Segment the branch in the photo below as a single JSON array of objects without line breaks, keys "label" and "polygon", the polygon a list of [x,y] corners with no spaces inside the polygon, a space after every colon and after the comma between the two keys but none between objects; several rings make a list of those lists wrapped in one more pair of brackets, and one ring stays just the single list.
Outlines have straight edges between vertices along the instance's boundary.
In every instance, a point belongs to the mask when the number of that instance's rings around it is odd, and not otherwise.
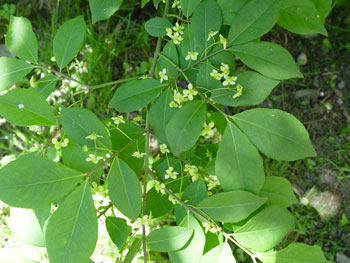
[{"label": "branch", "polygon": [[[182,206],[187,210],[200,219],[209,225],[214,228],[216,228],[216,225],[211,222],[210,220],[201,214],[196,210],[192,207],[189,206],[176,196],[172,191],[165,187],[164,189],[166,193],[167,193],[171,196]],[[241,249],[247,254],[249,255],[254,263],[257,263],[256,260],[257,257],[243,246],[230,235],[222,230],[220,230],[220,232],[225,238],[229,240],[236,245]],[[159,179],[151,173],[152,178],[155,180],[159,181]]]},{"label": "branch", "polygon": [[[143,183],[143,196],[142,215],[144,215],[146,211],[146,202],[147,194],[146,196],[147,188],[147,179],[149,172],[149,159],[150,155],[149,146],[150,135],[149,116],[149,109],[147,105],[146,112],[146,128],[145,149],[145,153],[146,153],[144,166],[145,174],[144,172]],[[158,37],[153,59],[149,76],[152,78],[156,77],[155,76],[155,72],[157,63],[159,56],[160,51],[162,42],[162,38]],[[146,236],[146,232],[145,225],[142,225],[142,235],[143,251],[144,263],[147,263],[147,259]],[[170,0],[166,0],[165,7],[163,15],[163,18],[166,18],[170,7]]]}]

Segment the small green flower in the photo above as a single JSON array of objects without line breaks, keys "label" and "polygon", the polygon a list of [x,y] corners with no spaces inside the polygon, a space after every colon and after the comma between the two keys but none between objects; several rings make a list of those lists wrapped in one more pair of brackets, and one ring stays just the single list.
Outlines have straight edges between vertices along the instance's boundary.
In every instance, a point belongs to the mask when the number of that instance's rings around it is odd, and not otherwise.
[{"label": "small green flower", "polygon": [[223,81],[223,86],[234,85],[236,84],[237,77],[235,76],[227,76],[225,79],[224,83]]},{"label": "small green flower", "polygon": [[175,45],[176,43],[176,45],[180,44],[183,39],[183,37],[178,33],[180,32],[175,32],[172,38],[172,39]]},{"label": "small green flower", "polygon": [[157,192],[163,194],[161,195],[165,195],[166,194],[165,189],[166,187],[164,183],[161,183],[157,181],[154,181],[154,185],[155,189]]},{"label": "small green flower", "polygon": [[168,149],[166,144],[162,144],[161,143],[160,148],[161,153],[166,154],[166,153],[170,153],[169,149]]},{"label": "small green flower", "polygon": [[170,28],[166,28],[166,34],[169,38],[173,38],[173,30]]},{"label": "small green flower", "polygon": [[103,157],[99,156],[95,156],[94,154],[88,154],[90,155],[86,158],[86,162],[94,162],[92,163],[96,164],[101,160],[103,160]]},{"label": "small green flower", "polygon": [[200,135],[204,137],[206,139],[208,139],[214,137],[216,131],[215,127],[214,129],[215,124],[212,120],[209,124],[206,122],[204,123],[203,130],[202,130]]},{"label": "small green flower", "polygon": [[121,115],[118,116],[110,118],[113,120],[114,124],[119,125],[117,124],[124,123],[125,123],[124,117]]},{"label": "small green flower", "polygon": [[220,40],[220,42],[223,46],[225,50],[227,47],[227,39],[220,34],[219,36]]},{"label": "small green flower", "polygon": [[210,76],[211,76],[216,79],[219,80],[221,80],[223,76],[221,73],[220,73],[215,69],[214,68],[210,74]]},{"label": "small green flower", "polygon": [[85,144],[82,148],[82,149],[84,152],[88,152],[88,146],[86,145]]},{"label": "small green flower", "polygon": [[184,33],[183,29],[184,31],[184,26],[183,25],[179,25],[179,24],[177,21],[175,25],[173,28],[174,31],[180,34],[182,34]]},{"label": "small green flower", "polygon": [[195,96],[199,93],[197,91],[193,89],[193,85],[191,83],[188,85],[188,89],[183,91],[183,96],[184,98],[188,98],[189,101],[192,101],[194,97]]},{"label": "small green flower", "polygon": [[188,60],[186,61],[191,60],[196,61],[198,58],[199,53],[197,52],[192,51],[188,51],[188,53],[186,57],[185,56],[185,60]]},{"label": "small green flower", "polygon": [[96,139],[104,136],[99,135],[94,132],[89,135],[85,137],[85,139],[96,140]]},{"label": "small green flower", "polygon": [[133,157],[138,158],[142,158],[147,154],[145,153],[141,153],[137,151],[138,152],[134,152],[132,155]]},{"label": "small green flower", "polygon": [[212,31],[210,32],[209,32],[207,41],[209,41],[212,37],[213,39],[216,34],[217,36],[218,31],[214,31],[216,32]]},{"label": "small green flower", "polygon": [[166,76],[167,72],[166,68],[163,68],[162,71],[159,72],[160,81],[162,84],[164,80],[166,81],[168,80],[168,76],[167,75]]},{"label": "small green flower", "polygon": [[69,140],[70,139],[66,138],[61,142],[60,142],[55,138],[53,138],[52,141],[53,145],[54,143],[55,149],[57,149],[58,150],[64,147],[67,147],[69,142]]},{"label": "small green flower", "polygon": [[243,86],[239,84],[238,83],[236,87],[237,91],[233,96],[233,98],[237,98],[242,96],[243,94]]},{"label": "small green flower", "polygon": [[174,0],[172,6],[172,8],[176,8],[181,9],[181,6],[179,1],[178,0]]},{"label": "small green flower", "polygon": [[178,174],[177,172],[173,171],[174,169],[171,165],[166,171],[166,173],[164,177],[165,179],[169,179],[170,178],[175,180],[176,179]]}]

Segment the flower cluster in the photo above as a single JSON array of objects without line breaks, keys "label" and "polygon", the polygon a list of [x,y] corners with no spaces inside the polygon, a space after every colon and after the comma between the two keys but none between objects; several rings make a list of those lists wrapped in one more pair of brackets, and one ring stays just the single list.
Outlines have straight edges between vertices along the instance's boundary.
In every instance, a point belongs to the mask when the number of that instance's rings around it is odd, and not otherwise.
[{"label": "flower cluster", "polygon": [[205,180],[207,183],[208,190],[211,190],[219,186],[220,186],[220,182],[218,180],[217,176],[209,175],[209,178],[205,178]]},{"label": "flower cluster", "polygon": [[162,144],[159,146],[160,148],[161,153],[166,154],[166,153],[170,153],[170,152],[166,144]]},{"label": "flower cluster", "polygon": [[121,115],[118,116],[110,118],[113,120],[114,124],[119,125],[121,123],[125,123],[124,117]]},{"label": "flower cluster", "polygon": [[168,37],[171,38],[176,45],[180,44],[183,39],[184,30],[184,26],[179,24],[177,21],[175,25],[173,28],[166,28],[166,32]]},{"label": "flower cluster", "polygon": [[100,156],[96,156],[95,154],[88,154],[90,155],[86,158],[86,162],[91,162],[95,164],[97,164],[99,161],[104,159],[104,158]]},{"label": "flower cluster", "polygon": [[153,221],[152,216],[145,215],[141,218],[137,218],[134,224],[134,226],[139,228],[140,227],[143,225],[147,225],[149,226],[153,224]]},{"label": "flower cluster", "polygon": [[104,136],[99,135],[94,132],[89,135],[84,138],[86,139],[93,140],[97,140],[96,139]]},{"label": "flower cluster", "polygon": [[166,194],[165,189],[165,185],[164,183],[160,183],[160,182],[155,180],[154,182],[153,180],[155,189],[158,193],[162,193],[160,194],[164,195]]},{"label": "flower cluster", "polygon": [[[176,205],[178,201],[177,202],[176,198],[171,195],[169,195],[168,200],[174,204],[175,205]],[[176,193],[175,196],[179,199],[181,200],[181,195],[183,194],[179,193]]]},{"label": "flower cluster", "polygon": [[137,151],[138,152],[134,152],[132,155],[133,157],[138,158],[142,158],[147,154],[145,153],[141,153]]},{"label": "flower cluster", "polygon": [[183,89],[183,94],[177,91],[175,91],[173,96],[174,98],[174,100],[170,102],[169,106],[174,108],[176,107],[181,108],[184,102],[188,101],[192,101],[194,98],[198,93],[197,91],[193,89],[193,85],[190,83],[189,85],[188,83],[188,88],[184,90]]},{"label": "flower cluster", "polygon": [[184,170],[187,173],[191,176],[192,182],[193,182],[197,181],[200,175],[198,167],[194,165],[186,164]]},{"label": "flower cluster", "polygon": [[61,142],[59,141],[55,138],[54,139],[53,137],[52,142],[54,145],[56,150],[58,150],[64,147],[67,147],[69,142],[69,140],[70,139],[66,138],[62,141]]},{"label": "flower cluster", "polygon": [[205,229],[205,233],[209,232],[208,231],[214,234],[220,232],[221,232],[222,229],[221,228],[216,226],[212,226],[209,224],[205,222],[202,223],[202,224]]},{"label": "flower cluster", "polygon": [[169,179],[170,178],[175,180],[176,179],[178,174],[177,172],[173,171],[174,169],[171,165],[166,171],[166,173],[164,177],[165,179]]},{"label": "flower cluster", "polygon": [[236,90],[236,92],[233,96],[233,98],[237,98],[243,95],[243,86],[239,84],[236,84],[237,78],[238,77],[230,75],[230,70],[228,65],[224,63],[221,63],[220,70],[220,71],[213,69],[211,73],[210,72],[210,76],[220,81],[222,81],[222,85],[230,87],[235,85]]},{"label": "flower cluster", "polygon": [[200,134],[202,136],[206,139],[213,138],[217,130],[216,129],[215,127],[214,129],[215,123],[212,121],[208,122],[210,123],[205,122],[203,128],[203,129]]},{"label": "flower cluster", "polygon": [[179,0],[174,0],[172,6],[172,8],[176,8],[181,9],[181,6]]}]

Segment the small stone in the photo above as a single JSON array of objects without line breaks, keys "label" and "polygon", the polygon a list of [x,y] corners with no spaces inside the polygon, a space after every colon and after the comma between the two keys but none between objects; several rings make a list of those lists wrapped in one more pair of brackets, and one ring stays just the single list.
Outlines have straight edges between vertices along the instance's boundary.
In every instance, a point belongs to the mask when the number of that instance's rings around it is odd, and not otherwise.
[{"label": "small stone", "polygon": [[344,253],[338,252],[336,255],[336,263],[350,263],[350,258],[343,254]]},{"label": "small stone", "polygon": [[346,84],[345,81],[344,82],[343,80],[339,82],[338,87],[340,89],[344,89]]},{"label": "small stone", "polygon": [[300,65],[306,65],[308,60],[306,55],[305,53],[301,53],[298,57],[297,59],[297,63]]}]

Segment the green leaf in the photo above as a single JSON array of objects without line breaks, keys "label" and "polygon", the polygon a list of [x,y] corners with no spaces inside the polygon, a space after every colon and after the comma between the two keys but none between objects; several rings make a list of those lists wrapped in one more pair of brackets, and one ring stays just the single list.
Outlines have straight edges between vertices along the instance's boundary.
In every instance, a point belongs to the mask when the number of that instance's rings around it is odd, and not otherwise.
[{"label": "green leaf", "polygon": [[142,193],[141,186],[135,173],[127,164],[120,159],[116,158],[113,162],[109,173],[108,184],[108,190],[109,196],[111,200],[118,210],[126,216],[131,219],[136,219],[140,213],[141,209]]},{"label": "green leaf", "polygon": [[113,242],[117,247],[120,250],[129,236],[130,236],[132,229],[132,228],[128,225],[126,220],[122,218],[110,217],[106,217],[106,226],[108,233],[110,237]]},{"label": "green leaf", "polygon": [[258,193],[263,185],[265,176],[264,174],[263,161],[256,148],[251,144],[249,140],[232,122],[228,122],[225,132],[221,140],[216,159],[215,168],[216,174],[224,190],[246,190],[254,193]]},{"label": "green leaf", "polygon": [[190,102],[186,104],[173,115],[168,124],[166,128],[166,136],[170,147],[172,151],[175,155],[179,155],[181,153],[190,149],[195,144],[199,137],[206,118],[206,104],[201,101],[197,101],[193,102]]},{"label": "green leaf", "polygon": [[201,263],[236,263],[236,261],[232,253],[232,251],[229,244],[226,242],[222,244],[221,244],[216,247],[212,249],[203,256],[201,260]]},{"label": "green leaf", "polygon": [[99,21],[107,19],[113,15],[119,9],[122,4],[123,0],[89,0],[90,9],[92,14],[92,22],[93,24]]},{"label": "green leaf", "polygon": [[139,251],[141,247],[142,243],[142,239],[138,238],[135,238],[129,249],[129,250],[125,258],[124,263],[131,263]]},{"label": "green leaf", "polygon": [[249,249],[260,251],[266,251],[274,247],[281,242],[284,237],[294,228],[294,218],[287,209],[279,206],[268,206],[253,217],[244,225],[236,230],[233,236],[240,244]]},{"label": "green leaf", "polygon": [[58,201],[71,191],[84,175],[82,173],[51,161],[32,155],[24,156],[10,163],[1,169],[0,170],[0,200],[1,200],[11,206],[26,208],[40,208],[47,207],[52,203]]},{"label": "green leaf", "polygon": [[85,36],[86,31],[86,27],[83,16],[79,16],[69,20],[62,25],[60,27],[57,31],[54,38],[53,43],[53,51],[58,67],[62,69],[77,55],[83,44]]},{"label": "green leaf", "polygon": [[170,89],[166,89],[156,100],[152,105],[149,112],[149,119],[153,132],[155,136],[160,142],[165,143],[167,144],[166,133],[166,127],[169,121],[173,115],[177,112],[177,108],[173,108],[169,106],[170,103],[173,99],[173,97]]},{"label": "green leaf", "polygon": [[141,0],[141,8],[143,8],[146,4],[150,2],[150,0]]},{"label": "green leaf", "polygon": [[287,50],[280,46],[276,44],[268,42],[251,42],[241,45],[232,46],[230,50],[241,59],[244,64],[270,78],[279,80],[295,78],[302,78],[303,76],[300,72],[293,58]]},{"label": "green leaf", "polygon": [[214,91],[211,96],[211,99],[221,104],[234,107],[245,106],[252,106],[257,105],[261,103],[268,97],[271,92],[279,83],[279,81],[267,78],[262,75],[252,71],[246,71],[244,72],[239,72],[236,74],[237,78],[237,84],[240,84],[243,88],[243,95],[237,98],[233,98],[237,91],[234,89],[223,89]]},{"label": "green leaf", "polygon": [[58,77],[52,74],[48,74],[43,78],[36,82],[35,83],[36,86],[32,89],[35,91],[46,99],[52,92],[54,90],[59,79]]},{"label": "green leaf", "polygon": [[186,201],[186,200],[189,202],[186,202],[187,204],[195,206],[196,205],[203,200],[207,198],[208,198],[208,194],[206,185],[202,179],[198,179],[198,180],[190,184],[186,189],[183,194],[182,199]]},{"label": "green leaf", "polygon": [[146,206],[146,210],[145,214],[150,215],[154,218],[156,218],[164,215],[168,213],[174,208],[174,204],[168,200],[168,195],[163,195],[155,190],[155,188],[151,188],[147,193]]},{"label": "green leaf", "polygon": [[33,90],[29,89],[19,88],[11,90],[4,95],[0,97],[0,115],[4,117],[8,121],[15,125],[21,126],[40,125],[55,125],[56,123],[55,117],[53,112],[51,108],[47,103],[44,98]]},{"label": "green leaf", "polygon": [[299,243],[292,243],[287,247],[281,250],[263,254],[256,256],[264,263],[288,263],[292,262],[301,263],[331,263],[325,257],[320,247],[318,246],[310,246],[305,244]]},{"label": "green leaf", "polygon": [[7,34],[5,39],[7,48],[9,49],[12,54],[24,60],[29,61],[35,64],[39,63],[38,62],[38,42],[36,37],[32,29],[32,25],[30,21],[25,17],[21,17],[11,16]]},{"label": "green leaf", "polygon": [[169,252],[168,254],[170,259],[172,263],[200,263],[200,262],[205,244],[205,236],[201,227],[197,220],[190,214],[187,214],[183,219],[179,225],[180,226],[195,230],[193,236],[183,249],[177,251]]},{"label": "green leaf", "polygon": [[140,80],[136,80],[128,82],[117,89],[108,106],[115,109],[120,112],[129,112],[138,110],[142,108],[151,102],[161,91],[166,85],[161,83],[154,79],[144,79]]},{"label": "green leaf", "polygon": [[313,2],[309,0],[295,0],[291,1],[287,0],[282,0],[281,5],[280,16],[278,20],[278,24],[282,27],[294,33],[301,34],[314,34],[319,33],[328,36],[328,34],[324,26],[320,15]]},{"label": "green leaf", "polygon": [[[220,8],[217,3],[213,0],[203,0],[197,7],[194,11],[191,21],[191,23],[194,33],[195,34],[190,37],[194,37],[199,47],[199,50],[192,50],[200,53],[201,54],[204,50],[206,54],[209,51],[208,48],[213,42],[211,38],[208,42],[208,36],[210,32],[215,32],[220,30],[222,23],[222,17]],[[185,56],[188,54],[184,54]]]},{"label": "green leaf", "polygon": [[319,13],[322,20],[323,21],[324,21],[326,17],[327,17],[331,10],[332,6],[332,0],[310,0],[313,2],[317,9]]},{"label": "green leaf", "polygon": [[22,255],[21,254],[20,249],[16,250],[18,249],[1,248],[0,251],[0,263],[40,263],[37,261],[35,261],[26,257]]},{"label": "green leaf", "polygon": [[34,210],[30,209],[17,208],[11,207],[10,210],[10,225],[11,229],[19,239],[22,243],[34,246],[42,247],[46,246],[45,240],[44,229],[40,224],[44,225],[46,220],[49,218],[50,212],[50,207],[39,209]]},{"label": "green leaf", "polygon": [[226,50],[222,51],[222,45],[215,45],[211,50],[211,54],[218,52],[220,52],[215,55],[212,55],[209,59],[209,60],[214,67],[216,67],[216,69],[220,68],[221,65],[222,67],[222,63],[229,65],[229,68],[231,72],[235,71],[235,58],[232,52]]},{"label": "green leaf", "polygon": [[199,203],[197,206],[199,209],[213,219],[221,222],[232,223],[238,222],[246,218],[255,211],[267,201],[267,198],[260,197],[253,194],[249,192],[243,191],[230,191],[232,192],[227,192],[215,194]]},{"label": "green leaf", "polygon": [[278,205],[285,207],[289,207],[290,206],[298,201],[295,196],[293,190],[292,186],[288,180],[282,177],[272,176],[270,176],[265,178],[265,182],[259,194],[261,196],[267,197],[269,199],[267,203]]},{"label": "green leaf", "polygon": [[49,221],[46,232],[47,251],[51,263],[66,262],[87,262],[92,254],[95,248],[98,236],[98,227],[96,211],[92,197],[88,181],[85,181],[68,196],[60,205],[57,211],[52,216]]},{"label": "green leaf", "polygon": [[209,75],[213,71],[211,70],[217,69],[208,61],[204,62],[206,63],[201,63],[198,68],[199,70],[197,77],[196,84],[197,88],[200,92],[205,93],[211,90],[219,89],[223,88],[222,82],[218,80]]},{"label": "green leaf", "polygon": [[283,160],[292,161],[308,157],[316,156],[316,153],[310,141],[308,133],[304,126],[292,115],[284,111],[273,109],[254,108],[233,116],[233,119],[258,149],[266,155],[277,160]]},{"label": "green leaf", "polygon": [[172,28],[172,25],[167,19],[159,17],[156,17],[152,18],[145,23],[145,28],[147,33],[152,36],[157,37],[161,37],[166,35],[166,28]]},{"label": "green leaf", "polygon": [[[113,150],[118,151],[124,150],[117,156],[121,159],[131,168],[138,174],[142,169],[144,165],[144,158],[136,158],[131,155],[135,152],[143,152],[145,148],[145,136],[141,136],[144,130],[136,124],[130,121],[126,120],[125,119],[125,123],[119,123],[117,129],[115,126],[111,126],[110,133],[112,141]],[[131,140],[135,140],[135,141],[131,143]]]},{"label": "green leaf", "polygon": [[163,49],[162,54],[163,55],[173,62],[174,63],[171,63],[166,59],[162,57],[159,58],[159,67],[162,71],[165,67],[169,80],[167,81],[172,81],[176,78],[178,74],[178,69],[174,65],[179,65],[179,56],[176,45],[171,41],[169,41],[165,46]]},{"label": "green leaf", "polygon": [[184,247],[189,240],[192,236],[194,231],[191,229],[185,227],[173,226],[167,226],[154,230],[148,235],[146,239],[147,243],[151,249],[162,252],[167,252],[179,250]]},{"label": "green leaf", "polygon": [[187,18],[191,16],[193,12],[200,3],[200,0],[180,0],[181,9],[183,13]]},{"label": "green leaf", "polygon": [[[74,144],[70,141],[67,147],[62,147],[61,150],[61,154],[62,160],[64,165],[81,172],[84,173],[88,173],[94,170],[100,164],[95,164],[91,162],[87,162],[86,159],[87,158],[89,154],[93,154],[95,153],[94,149],[90,149],[88,152],[84,152],[82,148],[83,147],[78,146]],[[102,167],[96,171],[89,176],[89,180],[98,183],[100,182],[100,175],[101,177],[103,171],[103,167]]]},{"label": "green leaf", "polygon": [[250,1],[248,0],[218,0],[218,3],[222,11],[223,19],[223,24],[226,25],[231,25],[233,19],[239,10],[241,10],[244,6],[246,4]]},{"label": "green leaf", "polygon": [[228,38],[228,42],[231,44],[242,44],[258,38],[269,32],[276,23],[278,19],[280,7],[280,0],[251,0],[241,8],[233,18]]},{"label": "green leaf", "polygon": [[[60,119],[64,130],[72,141],[77,147],[83,147],[85,144],[90,150],[94,150],[96,148],[103,149],[96,152],[105,152],[112,148],[112,144],[110,138],[104,125],[98,118],[95,114],[83,108],[63,108],[61,111],[61,117]],[[97,137],[96,140],[92,140],[87,138],[85,138],[93,133],[96,133],[97,135],[102,137]]]},{"label": "green leaf", "polygon": [[6,90],[19,81],[29,73],[31,72],[34,67],[33,65],[29,64],[22,60],[14,58],[6,57],[0,57],[0,91]]}]

